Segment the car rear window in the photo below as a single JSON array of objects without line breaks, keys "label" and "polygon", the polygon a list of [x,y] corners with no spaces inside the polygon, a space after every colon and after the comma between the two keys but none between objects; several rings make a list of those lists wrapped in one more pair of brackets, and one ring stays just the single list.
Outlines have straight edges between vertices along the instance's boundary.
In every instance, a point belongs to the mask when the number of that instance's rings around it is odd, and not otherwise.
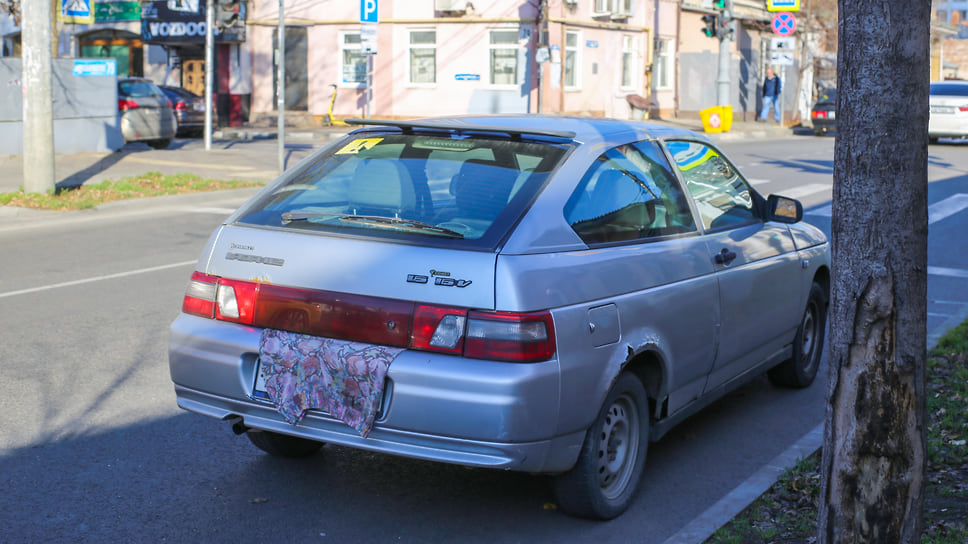
[{"label": "car rear window", "polygon": [[164,96],[159,88],[151,82],[143,81],[122,81],[118,83],[118,91],[122,96],[133,97],[162,97]]},{"label": "car rear window", "polygon": [[485,249],[495,248],[527,208],[568,148],[563,144],[482,137],[362,132],[354,135],[306,160],[289,179],[242,212],[239,223],[340,235],[363,236],[414,243]]}]

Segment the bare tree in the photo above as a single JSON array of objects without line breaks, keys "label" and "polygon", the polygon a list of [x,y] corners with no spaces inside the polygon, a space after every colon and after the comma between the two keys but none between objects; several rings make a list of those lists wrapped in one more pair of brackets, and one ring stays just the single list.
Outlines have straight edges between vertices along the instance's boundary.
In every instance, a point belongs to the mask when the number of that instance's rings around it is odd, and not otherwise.
[{"label": "bare tree", "polygon": [[927,219],[927,145],[930,0],[839,0],[838,101],[838,130],[835,153],[832,236],[833,274],[831,335],[823,457],[819,542],[824,543],[911,543],[920,542],[925,464],[925,390]]}]

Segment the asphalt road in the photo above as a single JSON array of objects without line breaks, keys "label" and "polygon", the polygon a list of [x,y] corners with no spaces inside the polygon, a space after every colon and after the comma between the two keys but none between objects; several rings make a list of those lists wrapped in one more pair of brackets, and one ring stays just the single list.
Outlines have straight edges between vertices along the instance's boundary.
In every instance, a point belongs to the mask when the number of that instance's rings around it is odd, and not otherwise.
[{"label": "asphalt road", "polygon": [[[210,231],[252,191],[244,190],[116,204],[42,220],[0,224],[0,383],[6,389],[0,397],[0,522],[4,542],[270,542],[665,542],[823,421],[823,379],[800,391],[778,390],[761,377],[690,419],[650,448],[641,495],[626,514],[612,522],[598,523],[568,518],[553,509],[549,481],[544,477],[422,462],[328,446],[310,459],[295,461],[270,458],[230,431],[227,424],[178,410],[167,370],[167,327],[177,314],[188,277]],[[833,138],[800,137],[768,142],[729,143],[725,147],[759,188],[804,199],[812,222],[828,228]],[[967,281],[968,261],[958,237],[968,226],[968,215],[959,210],[932,224],[929,256],[936,273],[930,276],[929,332],[957,318],[968,305]],[[963,146],[932,146],[932,202],[961,202],[956,195],[968,192]],[[264,145],[269,160],[276,148]]]}]

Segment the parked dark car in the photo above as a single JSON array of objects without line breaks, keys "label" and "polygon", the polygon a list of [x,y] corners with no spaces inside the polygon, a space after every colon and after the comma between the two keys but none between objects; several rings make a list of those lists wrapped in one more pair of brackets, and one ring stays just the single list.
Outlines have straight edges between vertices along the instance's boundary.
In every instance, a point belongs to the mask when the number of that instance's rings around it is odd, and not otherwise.
[{"label": "parked dark car", "polygon": [[825,135],[827,131],[832,131],[836,129],[836,88],[830,88],[821,92],[811,111],[811,119],[813,124],[815,135],[820,136]]},{"label": "parked dark car", "polygon": [[176,129],[174,116],[171,103],[159,87],[149,80],[141,78],[120,78],[117,83],[118,105],[121,129],[125,142],[142,141],[157,149],[167,148],[175,134]]},{"label": "parked dark car", "polygon": [[177,126],[176,135],[200,135],[204,128],[205,110],[205,102],[203,98],[183,88],[171,86],[159,86],[171,102],[174,110]]}]

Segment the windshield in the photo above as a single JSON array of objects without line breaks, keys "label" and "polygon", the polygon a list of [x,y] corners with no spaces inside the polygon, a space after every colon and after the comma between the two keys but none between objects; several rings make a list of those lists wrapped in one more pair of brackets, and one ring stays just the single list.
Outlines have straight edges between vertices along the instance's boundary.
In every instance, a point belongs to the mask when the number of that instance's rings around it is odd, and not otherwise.
[{"label": "windshield", "polygon": [[303,164],[291,178],[245,211],[239,222],[265,226],[412,241],[459,245],[465,247],[494,248],[528,206],[568,148],[561,144],[507,140],[500,138],[407,134],[377,134],[370,132],[354,135]]}]

